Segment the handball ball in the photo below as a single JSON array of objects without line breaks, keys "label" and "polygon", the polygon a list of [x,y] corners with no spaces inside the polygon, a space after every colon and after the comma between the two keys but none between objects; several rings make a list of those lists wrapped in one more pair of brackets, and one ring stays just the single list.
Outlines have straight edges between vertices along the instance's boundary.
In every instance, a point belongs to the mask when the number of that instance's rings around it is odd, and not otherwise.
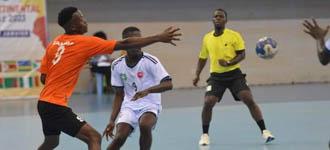
[{"label": "handball ball", "polygon": [[264,37],[259,39],[256,45],[256,53],[258,57],[265,59],[272,59],[276,54],[278,52],[277,47],[277,42],[273,39],[269,37]]}]

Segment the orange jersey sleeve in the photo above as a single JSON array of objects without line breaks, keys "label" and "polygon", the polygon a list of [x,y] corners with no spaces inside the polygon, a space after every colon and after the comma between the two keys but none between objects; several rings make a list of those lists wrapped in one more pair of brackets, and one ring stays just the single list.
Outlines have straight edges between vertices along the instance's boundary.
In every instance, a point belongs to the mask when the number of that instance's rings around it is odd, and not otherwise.
[{"label": "orange jersey sleeve", "polygon": [[92,45],[91,50],[88,51],[87,56],[87,57],[91,57],[95,55],[104,54],[111,54],[114,50],[115,45],[116,41],[114,40],[106,40],[96,37],[90,36],[86,36],[85,38],[87,46],[88,45]]},{"label": "orange jersey sleeve", "polygon": [[91,56],[99,54],[111,54],[114,50],[116,42],[114,39],[109,41],[94,37],[90,36],[76,35],[61,35],[54,40],[49,46],[46,50],[46,53],[42,61],[40,72],[46,74],[46,82],[44,87],[40,94],[40,100],[59,105],[66,106],[71,95],[78,80],[80,72],[83,67]]}]

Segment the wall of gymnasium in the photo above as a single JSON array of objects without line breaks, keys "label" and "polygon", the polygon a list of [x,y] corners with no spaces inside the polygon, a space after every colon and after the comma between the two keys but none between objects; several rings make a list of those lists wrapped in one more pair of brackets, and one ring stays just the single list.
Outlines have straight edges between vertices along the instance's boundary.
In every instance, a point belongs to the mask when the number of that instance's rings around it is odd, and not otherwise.
[{"label": "wall of gymnasium", "polygon": [[[322,66],[317,59],[316,44],[313,39],[303,32],[303,27],[301,24],[303,20],[299,19],[280,19],[278,20],[238,20],[228,22],[227,27],[239,31],[242,35],[246,42],[246,58],[241,64],[241,68],[247,75],[249,85],[278,84],[306,83],[315,82],[330,82],[330,70],[328,66]],[[96,31],[102,30],[106,32],[110,38],[121,39],[121,31],[128,26],[135,26],[141,29],[143,36],[151,35],[160,32],[168,26],[173,26],[180,27],[183,34],[181,41],[177,42],[177,46],[167,45],[169,44],[159,43],[144,48],[142,50],[158,57],[167,70],[172,75],[175,88],[188,88],[192,87],[192,80],[194,75],[202,38],[205,33],[213,29],[211,22],[203,21],[191,21],[189,22],[150,22],[144,23],[140,22],[110,23],[89,23],[89,35]],[[257,40],[264,36],[269,36],[275,39],[278,43],[278,48],[279,52],[272,60],[264,60],[256,56],[255,51],[255,45]],[[83,93],[87,92],[88,86],[91,83],[89,70],[85,67],[81,72],[79,81],[75,91],[78,93]],[[52,39],[57,35],[64,32],[56,23],[50,23],[48,28]],[[209,74],[209,68],[207,64],[202,73],[201,77],[200,86],[205,86],[205,81]],[[319,23],[324,26],[330,24],[330,19],[318,19]],[[115,52],[112,57],[118,57],[119,53]]]}]

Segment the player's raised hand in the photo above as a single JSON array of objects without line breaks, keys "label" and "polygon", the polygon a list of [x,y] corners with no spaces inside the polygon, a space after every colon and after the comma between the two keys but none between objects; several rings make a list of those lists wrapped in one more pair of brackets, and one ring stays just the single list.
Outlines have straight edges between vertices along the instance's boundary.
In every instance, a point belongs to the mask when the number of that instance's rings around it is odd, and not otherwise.
[{"label": "player's raised hand", "polygon": [[110,136],[111,139],[112,138],[113,138],[114,135],[113,132],[115,125],[116,124],[112,121],[111,120],[105,129],[103,133],[103,138],[105,135],[107,142]]},{"label": "player's raised hand", "polygon": [[133,96],[132,101],[136,101],[137,99],[142,98],[148,95],[150,93],[146,90],[142,90],[144,91],[140,91],[138,92]]},{"label": "player's raised hand", "polygon": [[313,37],[313,38],[317,40],[320,39],[324,39],[324,38],[329,30],[330,26],[327,26],[326,29],[321,28],[318,24],[315,19],[312,19],[312,24],[310,21],[306,20],[304,20],[303,25],[305,27],[304,32],[308,34]]},{"label": "player's raised hand", "polygon": [[179,41],[180,39],[179,37],[183,34],[177,32],[181,29],[180,28],[176,28],[170,27],[166,29],[165,28],[164,32],[158,35],[159,39],[160,42],[169,43],[175,46],[177,45],[172,41]]}]

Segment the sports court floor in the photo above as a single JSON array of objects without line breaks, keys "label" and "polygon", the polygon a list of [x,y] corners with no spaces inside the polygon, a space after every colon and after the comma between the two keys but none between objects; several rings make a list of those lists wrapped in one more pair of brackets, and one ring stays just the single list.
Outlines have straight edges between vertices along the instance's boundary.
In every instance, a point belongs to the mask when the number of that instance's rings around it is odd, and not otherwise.
[{"label": "sports court floor", "polygon": [[[264,144],[257,126],[250,116],[248,110],[242,103],[234,102],[229,93],[226,93],[222,102],[216,105],[210,130],[211,145],[208,147],[199,147],[198,142],[201,132],[200,114],[204,89],[178,89],[163,94],[163,110],[158,122],[157,126],[153,133],[153,144],[152,149],[157,150],[271,150],[328,150],[328,144],[330,137],[330,84],[299,84],[295,85],[259,86],[253,86],[252,89],[255,99],[260,105],[263,112],[267,127],[272,131],[276,138],[274,142],[266,145]],[[36,99],[26,99],[22,100],[0,100],[0,150],[34,150],[42,142],[43,138],[40,120],[36,112]],[[93,95],[74,95],[71,100],[71,108],[76,112],[93,126],[101,133],[106,126],[111,110],[112,96],[106,96],[102,98],[98,98]],[[85,144],[66,135],[62,134],[60,138],[60,144],[57,150],[74,150],[87,149]],[[129,137],[122,150],[138,150],[138,130]],[[102,149],[105,149],[109,143],[103,138]]]}]

